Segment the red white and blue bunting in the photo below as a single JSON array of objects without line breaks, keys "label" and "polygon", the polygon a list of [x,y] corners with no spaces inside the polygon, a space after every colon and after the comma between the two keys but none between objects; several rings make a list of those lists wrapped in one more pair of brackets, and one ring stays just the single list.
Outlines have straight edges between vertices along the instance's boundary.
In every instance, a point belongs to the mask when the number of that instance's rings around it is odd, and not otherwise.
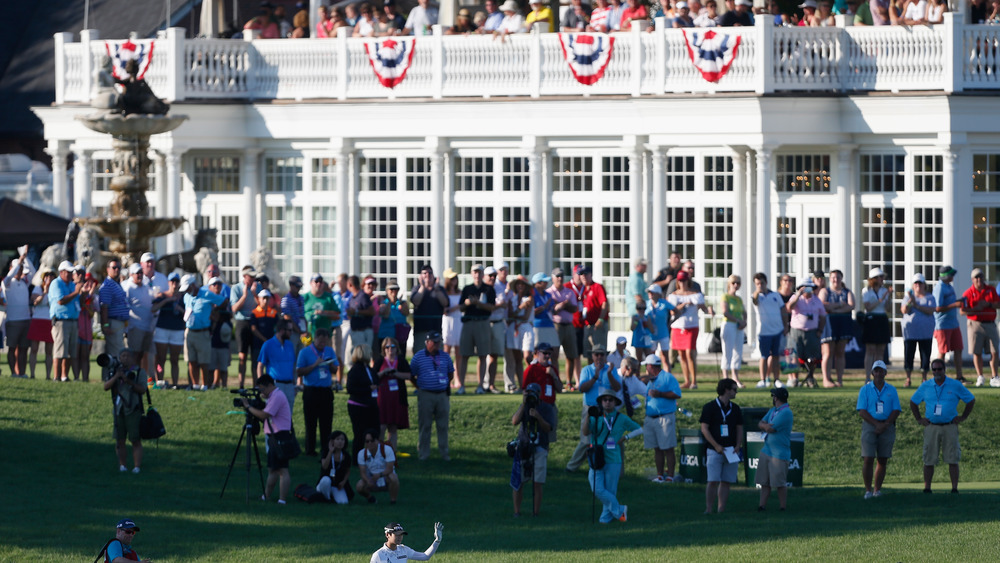
[{"label": "red white and blue bunting", "polygon": [[115,78],[122,80],[129,78],[129,74],[125,69],[126,63],[130,60],[137,59],[138,66],[136,79],[143,79],[152,59],[154,42],[145,43],[135,43],[130,39],[123,42],[107,41],[106,46],[107,52],[112,62],[112,73]]},{"label": "red white and blue bunting", "polygon": [[365,50],[376,76],[382,85],[388,88],[393,88],[404,80],[407,72],[413,61],[416,39],[395,37],[369,41],[365,43]]},{"label": "red white and blue bunting", "polygon": [[586,85],[593,85],[601,79],[613,54],[614,38],[606,34],[600,33],[559,33],[559,41],[566,61],[575,79],[580,83]]},{"label": "red white and blue bunting", "polygon": [[692,62],[702,75],[705,80],[716,83],[726,74],[736,58],[741,36],[731,35],[709,29],[705,31],[691,32],[684,30],[685,43]]}]

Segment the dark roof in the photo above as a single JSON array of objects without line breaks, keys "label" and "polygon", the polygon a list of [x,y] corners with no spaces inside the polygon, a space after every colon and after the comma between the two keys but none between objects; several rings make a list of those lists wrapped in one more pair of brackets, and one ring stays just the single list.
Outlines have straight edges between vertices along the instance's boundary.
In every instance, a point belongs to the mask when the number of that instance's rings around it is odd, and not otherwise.
[{"label": "dark roof", "polygon": [[41,211],[8,198],[0,198],[0,249],[12,249],[25,244],[40,245],[49,244],[63,241],[69,223],[67,219]]}]

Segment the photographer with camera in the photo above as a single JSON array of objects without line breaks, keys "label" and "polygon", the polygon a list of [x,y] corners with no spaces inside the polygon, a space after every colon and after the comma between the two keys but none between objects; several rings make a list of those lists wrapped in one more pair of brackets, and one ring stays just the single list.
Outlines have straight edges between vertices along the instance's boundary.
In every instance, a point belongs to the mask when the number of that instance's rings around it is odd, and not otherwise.
[{"label": "photographer with camera", "polygon": [[563,391],[563,384],[558,373],[558,366],[553,364],[552,359],[553,347],[547,342],[541,342],[535,346],[536,356],[536,361],[529,364],[524,372],[522,380],[525,388],[532,383],[536,383],[541,391],[539,398],[541,402],[551,405],[555,414],[549,434],[549,442],[555,442],[558,417],[558,410],[555,399],[555,395]]},{"label": "photographer with camera", "polygon": [[619,503],[616,497],[618,484],[623,468],[622,449],[625,441],[642,434],[642,428],[630,418],[620,413],[615,409],[623,403],[612,389],[600,389],[597,402],[602,406],[589,408],[587,424],[583,428],[583,435],[588,438],[592,449],[603,453],[591,456],[589,475],[589,481],[595,497],[601,501],[603,508],[600,518],[600,523],[609,523],[615,520],[627,522],[627,506]]},{"label": "photographer with camera", "polygon": [[275,484],[280,481],[278,504],[286,504],[286,499],[290,483],[290,477],[288,469],[289,460],[280,456],[280,449],[275,442],[282,437],[278,434],[288,435],[291,429],[291,411],[285,394],[279,391],[273,378],[267,374],[263,374],[258,377],[258,386],[261,396],[268,401],[263,409],[251,405],[247,397],[242,394],[240,398],[245,409],[254,416],[264,421],[264,429],[267,436],[267,464],[269,472],[265,492],[262,501],[271,498]]},{"label": "photographer with camera", "polygon": [[[515,463],[520,462],[520,476],[515,471],[512,478],[514,516],[519,517],[521,513],[521,505],[523,497],[523,482],[529,480],[533,482],[533,515],[538,517],[542,499],[542,490],[547,476],[547,462],[550,433],[555,426],[556,414],[554,407],[541,399],[542,389],[538,383],[527,383],[524,390],[522,403],[512,418],[512,424],[520,427],[517,439],[508,446],[509,453],[515,458]],[[517,451],[509,451],[512,446]]]},{"label": "photographer with camera", "polygon": [[142,463],[143,451],[140,435],[140,422],[143,412],[142,398],[146,390],[147,375],[138,365],[138,356],[130,349],[124,349],[117,360],[103,353],[97,360],[108,375],[104,382],[104,391],[112,390],[114,419],[114,433],[116,441],[116,452],[119,463],[119,471],[123,472],[127,471],[125,453],[126,437],[131,441],[133,449],[133,473],[138,474]]}]

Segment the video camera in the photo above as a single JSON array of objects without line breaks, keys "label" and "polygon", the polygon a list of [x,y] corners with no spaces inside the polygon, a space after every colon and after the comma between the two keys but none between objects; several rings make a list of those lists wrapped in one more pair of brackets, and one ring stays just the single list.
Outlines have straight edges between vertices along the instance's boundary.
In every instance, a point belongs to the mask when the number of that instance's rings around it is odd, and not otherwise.
[{"label": "video camera", "polygon": [[263,399],[259,388],[253,388],[249,389],[234,389],[229,392],[240,395],[240,398],[233,398],[233,406],[237,408],[244,408],[241,398],[246,398],[251,408],[263,409],[266,405]]}]

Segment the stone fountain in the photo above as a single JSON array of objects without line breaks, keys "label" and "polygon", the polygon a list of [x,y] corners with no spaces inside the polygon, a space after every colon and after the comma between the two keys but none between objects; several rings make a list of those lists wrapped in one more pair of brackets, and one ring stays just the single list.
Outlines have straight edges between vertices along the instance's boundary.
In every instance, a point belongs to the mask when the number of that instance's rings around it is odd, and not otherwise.
[{"label": "stone fountain", "polygon": [[[114,153],[112,161],[113,177],[109,185],[115,195],[106,217],[84,218],[75,219],[78,224],[95,228],[109,240],[109,250],[120,257],[125,265],[136,262],[139,256],[150,249],[150,239],[172,233],[186,221],[182,218],[151,218],[147,199],[149,160],[149,140],[152,135],[168,132],[178,128],[188,116],[166,116],[169,106],[154,96],[144,80],[135,78],[135,65],[125,67],[131,74],[124,80],[111,79],[108,73],[109,61],[105,60],[96,80],[99,90],[92,94],[92,103],[99,111],[90,115],[77,117],[88,129],[112,135]],[[113,83],[119,84],[123,92],[118,95]]]}]

